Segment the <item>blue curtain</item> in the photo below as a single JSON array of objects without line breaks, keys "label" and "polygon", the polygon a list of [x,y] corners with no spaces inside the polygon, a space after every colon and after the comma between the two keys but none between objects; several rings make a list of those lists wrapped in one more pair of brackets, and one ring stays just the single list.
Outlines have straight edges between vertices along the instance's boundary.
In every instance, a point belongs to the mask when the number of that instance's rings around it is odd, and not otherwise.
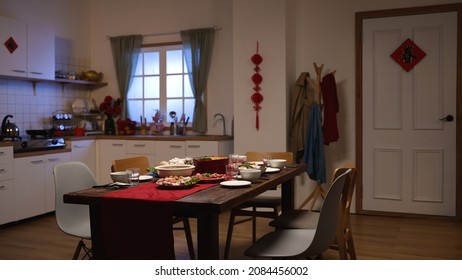
[{"label": "blue curtain", "polygon": [[197,29],[182,31],[180,33],[182,40],[184,49],[186,65],[189,73],[189,77],[193,94],[195,99],[192,127],[193,131],[204,133],[207,131],[207,116],[206,107],[204,103],[204,98],[205,92],[212,54],[215,31],[215,28],[205,28],[203,29]]}]

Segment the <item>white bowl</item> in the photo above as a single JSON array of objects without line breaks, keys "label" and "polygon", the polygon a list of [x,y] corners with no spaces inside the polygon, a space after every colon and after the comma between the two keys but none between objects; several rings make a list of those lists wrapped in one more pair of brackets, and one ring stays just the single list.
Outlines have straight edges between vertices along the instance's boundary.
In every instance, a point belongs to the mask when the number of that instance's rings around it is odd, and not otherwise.
[{"label": "white bowl", "polygon": [[271,167],[278,168],[282,168],[287,164],[287,160],[283,159],[272,159],[268,161],[270,162],[269,163]]},{"label": "white bowl", "polygon": [[127,176],[125,171],[120,171],[118,172],[111,172],[110,175],[113,182],[117,182],[128,183],[128,181]]},{"label": "white bowl", "polygon": [[247,180],[252,182],[257,180],[261,175],[261,170],[259,169],[254,169],[251,168],[247,169],[241,169],[240,172],[241,177],[243,180]]},{"label": "white bowl", "polygon": [[155,168],[159,177],[178,176],[190,176],[192,173],[195,167],[194,165],[162,165],[160,166],[156,166]]}]

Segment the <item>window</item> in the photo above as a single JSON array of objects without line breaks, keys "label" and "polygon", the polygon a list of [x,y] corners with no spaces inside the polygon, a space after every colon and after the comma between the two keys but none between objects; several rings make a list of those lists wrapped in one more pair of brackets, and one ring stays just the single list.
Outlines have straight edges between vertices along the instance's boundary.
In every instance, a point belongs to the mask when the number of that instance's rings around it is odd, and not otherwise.
[{"label": "window", "polygon": [[127,96],[128,116],[130,119],[138,121],[141,116],[146,117],[148,122],[152,121],[152,118],[158,110],[163,114],[165,123],[173,121],[168,114],[171,111],[175,111],[179,120],[183,112],[186,117],[190,117],[189,123],[192,123],[194,104],[194,97],[192,93],[184,57],[182,45],[169,45],[165,46],[143,47],[140,54],[135,75]]}]

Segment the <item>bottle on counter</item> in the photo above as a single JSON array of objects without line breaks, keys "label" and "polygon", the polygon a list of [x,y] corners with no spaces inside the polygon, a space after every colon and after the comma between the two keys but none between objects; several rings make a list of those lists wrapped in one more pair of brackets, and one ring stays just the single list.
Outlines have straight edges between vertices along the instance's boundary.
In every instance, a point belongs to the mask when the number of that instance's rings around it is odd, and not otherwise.
[{"label": "bottle on counter", "polygon": [[174,122],[171,122],[170,127],[170,135],[174,135],[175,133],[175,129]]}]

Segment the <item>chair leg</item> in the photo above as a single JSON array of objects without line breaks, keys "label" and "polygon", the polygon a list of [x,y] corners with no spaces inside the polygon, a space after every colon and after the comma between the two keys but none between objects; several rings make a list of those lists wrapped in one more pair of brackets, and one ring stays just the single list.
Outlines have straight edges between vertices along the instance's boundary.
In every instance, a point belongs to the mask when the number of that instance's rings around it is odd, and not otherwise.
[{"label": "chair leg", "polygon": [[256,225],[257,220],[256,215],[256,207],[252,207],[252,210],[254,214],[253,213],[252,220],[252,242],[255,243],[256,241],[256,231],[257,223]]},{"label": "chair leg", "polygon": [[189,220],[188,218],[183,218],[183,223],[185,234],[186,239],[189,253],[191,261],[195,259],[195,254],[193,242],[190,225]]},{"label": "chair leg", "polygon": [[228,259],[230,250],[231,242],[233,231],[234,224],[235,220],[235,215],[232,210],[231,212],[228,226],[228,230],[227,234],[225,247],[224,254],[224,259]]},{"label": "chair leg", "polygon": [[84,244],[83,240],[80,240],[78,243],[78,244],[76,248],[72,259],[75,260],[77,260],[80,254],[81,249],[84,247]]},{"label": "chair leg", "polygon": [[346,237],[347,245],[348,249],[347,250],[349,254],[350,259],[352,260],[356,260],[357,258],[355,250],[355,247],[353,237],[350,230],[349,232],[348,230],[348,235]]}]

